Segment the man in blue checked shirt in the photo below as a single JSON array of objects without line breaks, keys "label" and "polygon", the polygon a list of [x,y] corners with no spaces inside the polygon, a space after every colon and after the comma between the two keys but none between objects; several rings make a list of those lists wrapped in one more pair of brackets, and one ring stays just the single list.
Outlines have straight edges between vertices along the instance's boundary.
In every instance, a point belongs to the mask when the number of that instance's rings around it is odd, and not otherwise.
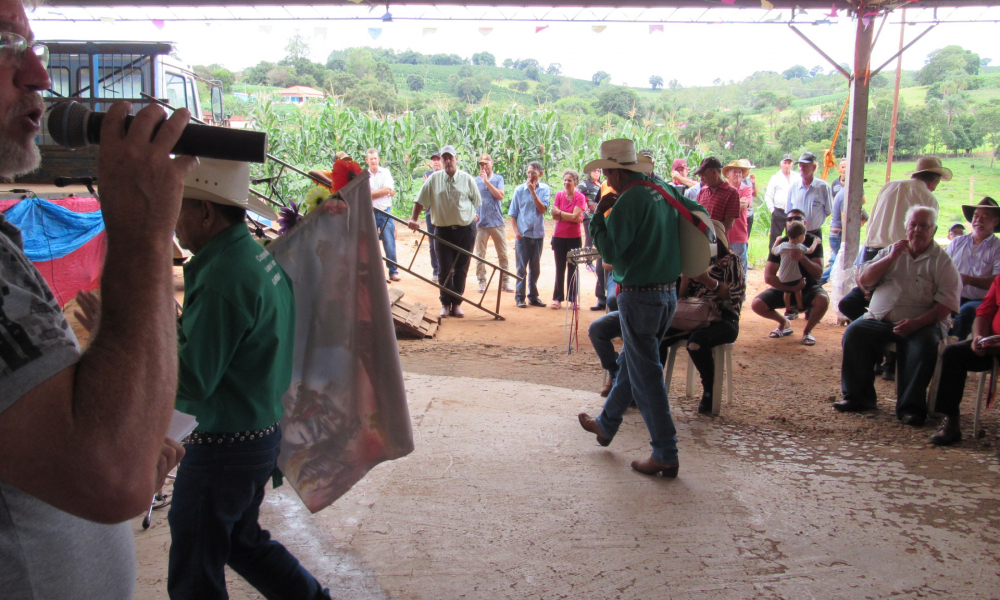
[{"label": "man in blue checked shirt", "polygon": [[[527,181],[516,188],[507,214],[512,218],[516,239],[517,275],[523,279],[516,284],[515,300],[518,308],[525,308],[529,305],[544,307],[545,303],[538,298],[537,282],[539,275],[540,259],[544,238],[544,215],[550,204],[550,187],[540,179],[544,169],[539,161],[531,161],[526,170]],[[527,304],[526,304],[525,287],[527,283]]]},{"label": "man in blue checked shirt", "polygon": [[[480,192],[482,203],[479,209],[479,218],[475,246],[475,255],[481,258],[485,258],[487,243],[492,238],[500,268],[508,270],[508,257],[506,227],[501,204],[505,196],[503,176],[493,172],[493,160],[487,152],[479,156],[479,175],[475,180]],[[479,292],[484,293],[487,287],[485,262],[477,262],[476,272],[479,283]],[[514,292],[507,275],[502,275],[502,287],[504,292]]]},{"label": "man in blue checked shirt", "polygon": [[786,213],[794,209],[804,212],[806,225],[813,228],[806,232],[822,239],[821,228],[826,219],[833,211],[833,196],[830,185],[825,181],[814,176],[818,166],[817,159],[813,153],[806,151],[799,157],[798,164],[801,178],[790,185],[787,198]]}]

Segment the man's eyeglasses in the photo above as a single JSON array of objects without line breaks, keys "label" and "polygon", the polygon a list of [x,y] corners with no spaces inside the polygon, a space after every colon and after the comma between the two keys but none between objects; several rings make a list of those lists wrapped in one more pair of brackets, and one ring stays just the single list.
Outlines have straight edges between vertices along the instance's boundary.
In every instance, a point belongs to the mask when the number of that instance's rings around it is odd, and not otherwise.
[{"label": "man's eyeglasses", "polygon": [[796,215],[797,216],[788,216],[786,220],[788,222],[799,221],[803,221],[804,217]]},{"label": "man's eyeglasses", "polygon": [[43,66],[47,68],[49,61],[49,49],[45,44],[36,42],[29,44],[25,38],[13,32],[0,32],[0,61],[10,64],[16,67],[20,67],[24,59],[26,53],[29,49],[39,59]]}]

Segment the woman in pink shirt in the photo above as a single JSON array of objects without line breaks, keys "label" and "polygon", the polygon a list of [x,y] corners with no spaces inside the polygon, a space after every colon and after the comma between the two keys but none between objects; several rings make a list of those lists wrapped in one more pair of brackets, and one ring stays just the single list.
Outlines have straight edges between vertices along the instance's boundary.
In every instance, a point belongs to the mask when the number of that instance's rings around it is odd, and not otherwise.
[{"label": "woman in pink shirt", "polygon": [[747,212],[753,198],[753,186],[743,184],[743,180],[747,177],[750,171],[749,161],[741,160],[732,162],[722,169],[723,176],[731,186],[739,192],[740,204],[739,202],[740,212],[727,234],[732,252],[740,258],[745,274],[748,264],[748,244],[749,238]]},{"label": "woman in pink shirt", "polygon": [[[573,268],[567,261],[567,254],[570,250],[582,248],[582,230],[581,225],[586,204],[586,197],[575,189],[579,182],[579,174],[568,168],[563,174],[564,191],[557,192],[551,209],[551,214],[556,223],[551,243],[555,256],[556,276],[553,294],[553,301],[549,308],[559,309],[564,298],[564,281],[569,278]],[[570,299],[576,299],[576,282],[571,282],[567,293]]]}]

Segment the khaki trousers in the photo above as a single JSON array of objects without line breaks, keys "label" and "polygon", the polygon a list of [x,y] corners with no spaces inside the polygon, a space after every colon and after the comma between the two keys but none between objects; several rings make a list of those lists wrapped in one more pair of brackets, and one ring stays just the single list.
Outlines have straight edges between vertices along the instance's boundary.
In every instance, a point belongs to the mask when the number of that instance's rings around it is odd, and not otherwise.
[{"label": "khaki trousers", "polygon": [[[479,227],[477,230],[474,254],[481,258],[485,258],[488,239],[493,239],[493,244],[497,254],[499,266],[505,270],[509,270],[508,263],[508,256],[506,234],[506,225],[491,227]],[[476,273],[479,283],[486,284],[486,267],[484,263],[477,261]],[[508,285],[508,276],[502,273],[501,285]]]}]

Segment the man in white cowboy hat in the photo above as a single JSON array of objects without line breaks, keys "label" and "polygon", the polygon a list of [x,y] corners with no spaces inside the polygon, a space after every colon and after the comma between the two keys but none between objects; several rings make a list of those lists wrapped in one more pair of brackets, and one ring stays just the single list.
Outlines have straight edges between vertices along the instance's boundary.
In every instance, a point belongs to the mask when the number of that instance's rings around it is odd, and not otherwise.
[{"label": "man in white cowboy hat", "polygon": [[199,427],[185,441],[186,454],[178,469],[168,518],[171,534],[167,588],[170,598],[226,598],[225,568],[226,564],[269,598],[278,591],[290,598],[330,598],[325,590],[294,556],[257,524],[266,486],[275,471],[281,438],[282,396],[290,384],[295,333],[295,304],[291,281],[268,251],[253,240],[245,223],[247,209],[274,219],[273,210],[249,195],[249,164],[202,158],[200,167],[185,180],[182,206],[176,230],[180,244],[195,254],[184,266],[185,298],[179,325],[179,380],[176,409],[196,416]]},{"label": "man in white cowboy hat", "polygon": [[786,213],[794,209],[800,209],[804,214],[809,234],[822,239],[821,230],[827,216],[833,213],[833,195],[829,184],[825,181],[814,176],[818,165],[817,159],[813,153],[808,151],[802,153],[798,161],[800,178],[790,184],[785,209]]},{"label": "man in white cowboy hat", "polygon": [[770,178],[765,192],[764,201],[766,208],[771,214],[771,224],[769,236],[768,248],[772,248],[777,238],[783,235],[786,222],[786,216],[785,207],[787,202],[788,190],[793,182],[799,178],[799,174],[791,169],[795,159],[792,154],[785,154],[781,161],[779,171]]},{"label": "man in white cowboy hat", "polygon": [[595,419],[583,412],[578,415],[582,428],[595,434],[600,445],[609,445],[622,422],[622,416],[634,398],[650,433],[652,452],[648,459],[632,462],[631,467],[643,474],[676,477],[679,467],[675,427],[671,416],[658,347],[670,324],[676,305],[676,281],[681,271],[681,250],[678,231],[682,217],[670,200],[693,212],[707,213],[703,207],[682,197],[669,183],[649,177],[652,164],[638,159],[633,140],[617,139],[604,142],[600,147],[601,158],[585,166],[586,173],[601,167],[616,194],[603,195],[591,223],[593,240],[604,261],[614,265],[613,277],[618,285],[618,307],[624,345],[620,367],[601,414]]},{"label": "man in white cowboy hat", "polygon": [[[184,176],[198,164],[194,157],[169,155],[190,117],[184,108],[166,119],[162,108],[151,105],[139,112],[126,132],[127,102],[113,103],[103,121],[98,172],[107,246],[101,283],[104,301],[102,324],[83,352],[44,278],[24,253],[21,231],[0,217],[0,508],[0,596],[7,598],[132,598],[137,569],[131,518],[146,511],[153,495],[184,449],[165,440],[177,388],[176,335],[171,263],[174,229]],[[47,48],[35,42],[22,1],[0,0],[0,29],[5,35],[0,61],[0,177],[10,177],[31,171],[40,163],[36,142],[45,108],[40,94],[51,86],[46,68]]]},{"label": "man in white cowboy hat", "polygon": [[995,234],[1000,228],[1000,207],[994,199],[986,196],[978,205],[962,205],[963,213],[972,226],[972,233],[959,236],[952,240],[944,250],[951,257],[962,278],[961,305],[950,334],[956,336],[961,340],[966,338],[971,332],[977,309],[985,297],[993,281],[1000,272],[1000,239]]},{"label": "man in white cowboy hat", "polygon": [[[908,179],[890,181],[884,185],[878,194],[867,227],[866,241],[854,265],[859,267],[872,259],[881,250],[907,237],[904,219],[909,209],[915,206],[924,206],[938,210],[939,206],[933,193],[941,181],[951,181],[952,171],[943,167],[939,158],[933,157],[923,157],[918,160],[916,169]],[[841,299],[838,307],[840,312],[848,318],[854,320],[861,317],[868,305],[868,301],[863,290],[856,287]]]}]

